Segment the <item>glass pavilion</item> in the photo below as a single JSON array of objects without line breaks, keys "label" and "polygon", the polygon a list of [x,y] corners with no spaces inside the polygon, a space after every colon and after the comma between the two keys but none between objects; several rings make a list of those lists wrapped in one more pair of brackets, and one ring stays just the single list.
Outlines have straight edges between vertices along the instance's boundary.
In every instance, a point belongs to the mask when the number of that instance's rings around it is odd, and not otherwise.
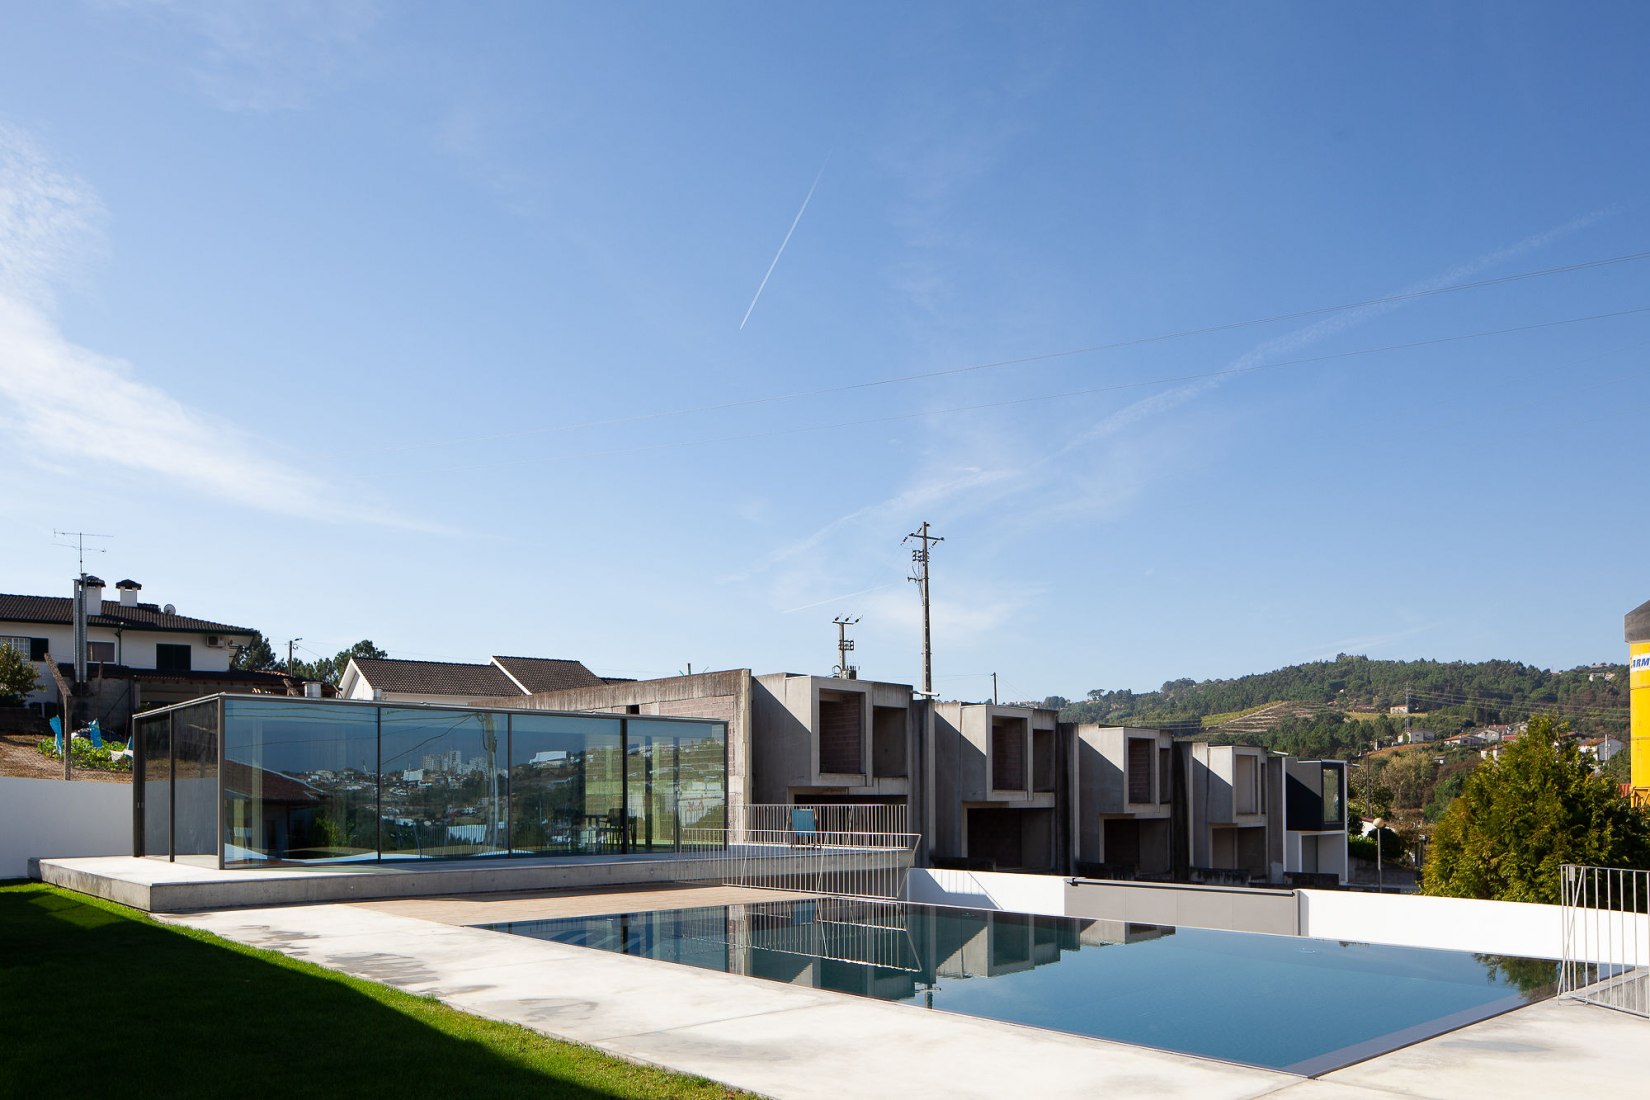
[{"label": "glass pavilion", "polygon": [[255,695],[215,695],[135,717],[134,854],[166,858],[215,856],[220,867],[376,861],[673,853],[685,849],[684,830],[722,827],[726,819],[727,735],[725,722],[641,716],[400,704]]}]

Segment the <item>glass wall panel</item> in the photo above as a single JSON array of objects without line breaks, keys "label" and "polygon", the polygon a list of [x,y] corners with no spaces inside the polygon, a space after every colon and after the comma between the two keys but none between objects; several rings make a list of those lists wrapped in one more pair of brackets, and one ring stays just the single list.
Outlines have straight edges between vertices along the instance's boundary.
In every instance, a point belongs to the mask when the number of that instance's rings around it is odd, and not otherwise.
[{"label": "glass wall panel", "polygon": [[725,727],[719,723],[670,722],[633,718],[627,722],[627,763],[630,851],[672,852],[684,843],[703,843],[703,829],[720,828],[725,820],[726,781]]},{"label": "glass wall panel", "polygon": [[183,707],[173,712],[172,744],[174,764],[174,852],[175,856],[196,855],[218,855],[217,810],[218,761],[219,751],[218,702],[213,700],[198,705]]},{"label": "glass wall panel", "polygon": [[377,708],[275,698],[226,699],[223,737],[224,857],[225,866],[277,861],[314,862],[376,858],[378,842],[377,787]]},{"label": "glass wall panel", "polygon": [[619,851],[624,816],[622,810],[620,721],[616,719],[527,713],[510,717],[511,751],[509,788],[512,853],[530,855],[562,855]]},{"label": "glass wall panel", "polygon": [[499,854],[506,852],[505,759],[506,715],[496,713],[384,707],[381,711],[382,858],[435,858]]},{"label": "glass wall panel", "polygon": [[170,731],[171,714],[136,718],[136,734],[138,758],[140,762],[143,803],[141,849],[146,856],[168,858],[170,851],[171,782]]}]

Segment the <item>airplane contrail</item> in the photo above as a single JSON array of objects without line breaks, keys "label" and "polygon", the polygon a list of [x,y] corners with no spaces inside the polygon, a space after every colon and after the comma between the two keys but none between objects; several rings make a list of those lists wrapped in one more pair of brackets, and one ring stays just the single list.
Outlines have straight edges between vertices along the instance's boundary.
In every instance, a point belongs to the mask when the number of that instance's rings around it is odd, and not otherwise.
[{"label": "airplane contrail", "polygon": [[760,297],[808,205],[830,159],[828,155],[808,191],[775,256],[764,276],[738,328],[743,330]]}]

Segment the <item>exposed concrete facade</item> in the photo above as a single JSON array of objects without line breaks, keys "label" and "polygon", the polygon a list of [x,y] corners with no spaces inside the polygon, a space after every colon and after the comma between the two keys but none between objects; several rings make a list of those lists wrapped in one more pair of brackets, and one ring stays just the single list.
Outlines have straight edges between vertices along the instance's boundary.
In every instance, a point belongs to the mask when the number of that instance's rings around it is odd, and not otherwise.
[{"label": "exposed concrete facade", "polygon": [[1189,868],[1192,881],[1210,877],[1204,872],[1216,869],[1268,882],[1273,878],[1268,839],[1269,807],[1279,797],[1267,782],[1267,750],[1257,747],[1193,742],[1189,747],[1185,812],[1188,824]]},{"label": "exposed concrete facade", "polygon": [[748,668],[509,697],[472,700],[473,704],[717,719],[728,723],[728,787],[734,804],[863,803],[906,806],[911,829],[920,831],[924,810],[921,801],[921,754],[927,741],[931,708],[906,684],[783,673],[753,676]]},{"label": "exposed concrete facade", "polygon": [[1174,735],[1164,730],[1083,724],[1072,728],[1077,823],[1074,855],[1079,871],[1107,877],[1162,879],[1173,873]]},{"label": "exposed concrete facade", "polygon": [[988,859],[995,867],[1041,870],[1068,870],[1073,803],[1069,796],[1071,754],[1062,751],[1063,737],[1055,710],[985,703],[934,703],[925,783],[930,808],[924,833],[936,858],[974,863]]}]

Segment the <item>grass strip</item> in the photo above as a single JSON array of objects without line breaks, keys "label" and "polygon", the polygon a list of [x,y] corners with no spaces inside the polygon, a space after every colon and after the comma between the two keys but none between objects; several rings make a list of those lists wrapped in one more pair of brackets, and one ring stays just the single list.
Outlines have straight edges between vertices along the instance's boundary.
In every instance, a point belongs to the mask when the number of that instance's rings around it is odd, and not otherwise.
[{"label": "grass strip", "polygon": [[711,1098],[747,1095],[714,1082],[624,1061],[583,1045],[552,1040],[523,1027],[475,1017],[429,999],[191,929],[161,924],[130,908],[36,883],[0,885],[0,1096],[143,1096],[188,1097],[320,1095],[427,1097]]}]

